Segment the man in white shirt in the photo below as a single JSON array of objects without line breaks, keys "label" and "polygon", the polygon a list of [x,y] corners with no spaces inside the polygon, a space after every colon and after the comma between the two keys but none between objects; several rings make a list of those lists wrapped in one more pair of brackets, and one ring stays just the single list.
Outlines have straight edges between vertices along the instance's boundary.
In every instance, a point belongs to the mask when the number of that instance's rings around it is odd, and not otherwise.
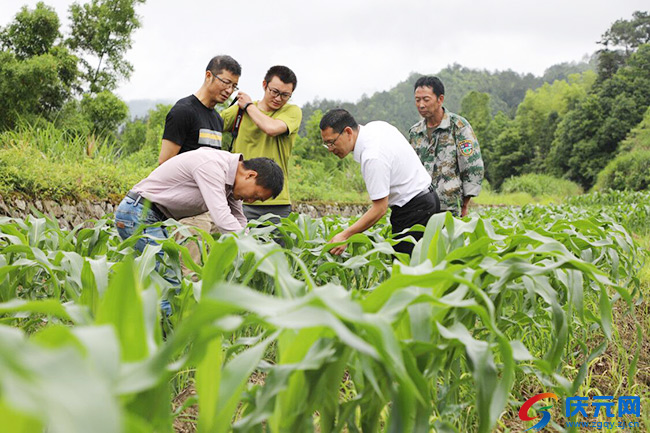
[{"label": "man in white shirt", "polygon": [[[440,204],[436,193],[431,186],[431,178],[413,149],[405,138],[394,126],[382,121],[376,121],[360,126],[350,113],[342,109],[334,109],[325,114],[320,123],[321,134],[324,146],[341,159],[353,152],[354,159],[361,164],[361,172],[373,206],[355,223],[332,238],[331,242],[343,242],[354,234],[362,232],[371,227],[384,216],[390,205],[392,211],[391,220],[393,233],[398,233],[417,224],[426,224],[430,216],[440,211]],[[413,248],[413,243],[401,242],[394,247],[396,251],[410,254]],[[339,255],[346,249],[346,244],[331,249],[331,253]],[[417,232],[409,234],[417,239],[421,238],[422,233]]]}]

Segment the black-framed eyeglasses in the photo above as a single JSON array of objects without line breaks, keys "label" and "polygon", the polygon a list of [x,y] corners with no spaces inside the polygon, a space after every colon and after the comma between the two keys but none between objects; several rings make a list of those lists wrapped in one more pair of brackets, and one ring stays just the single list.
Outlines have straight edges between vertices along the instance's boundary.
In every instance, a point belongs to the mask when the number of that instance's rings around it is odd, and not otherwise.
[{"label": "black-framed eyeglasses", "polygon": [[336,142],[343,132],[344,132],[345,128],[341,131],[340,131],[335,139],[330,141],[323,141],[322,145],[329,150],[334,147],[334,146]]},{"label": "black-framed eyeglasses", "polygon": [[238,89],[238,85],[229,80],[225,79],[223,79],[217,75],[211,72],[214,78],[215,77],[216,78],[227,87],[231,87],[233,91],[237,91]]},{"label": "black-framed eyeglasses", "polygon": [[267,85],[267,87],[269,91],[274,98],[279,96],[282,100],[287,100],[291,98],[292,94],[293,93],[286,92],[282,92]]}]

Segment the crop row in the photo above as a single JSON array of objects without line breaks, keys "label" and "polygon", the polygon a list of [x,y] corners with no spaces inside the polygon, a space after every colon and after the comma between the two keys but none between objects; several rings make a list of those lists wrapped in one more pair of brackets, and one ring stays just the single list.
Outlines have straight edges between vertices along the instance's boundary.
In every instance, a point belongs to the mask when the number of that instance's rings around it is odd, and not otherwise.
[{"label": "crop row", "polygon": [[[48,218],[0,219],[0,415],[10,432],[97,432],[169,432],[184,407],[172,411],[171,401],[179,389],[192,384],[197,394],[184,403],[198,406],[197,430],[208,432],[304,432],[318,427],[320,432],[359,431],[370,432],[491,431],[510,403],[524,398],[515,384],[528,381],[566,395],[575,393],[584,380],[590,360],[602,353],[613,333],[612,307],[618,301],[629,315],[639,294],[637,271],[646,255],[617,218],[571,206],[487,211],[483,216],[462,220],[443,214],[432,217],[412,256],[394,255],[386,222],[363,235],[355,235],[343,258],[331,256],[326,241],[349,222],[340,218],[313,219],[296,213],[277,227],[285,247],[272,242],[274,226],[253,227],[248,235],[194,236],[181,225],[176,228],[185,242],[166,240],[135,258],[133,246],[138,236],[121,242],[108,218],[91,227],[65,231]],[[180,259],[192,270],[176,293],[154,268],[157,260],[180,278]],[[205,264],[192,263],[185,243],[198,242],[204,252]],[[164,296],[171,301],[175,314],[163,318],[158,305]],[[632,378],[636,365],[633,358],[626,366]],[[603,342],[595,348],[585,342],[596,338]]]}]

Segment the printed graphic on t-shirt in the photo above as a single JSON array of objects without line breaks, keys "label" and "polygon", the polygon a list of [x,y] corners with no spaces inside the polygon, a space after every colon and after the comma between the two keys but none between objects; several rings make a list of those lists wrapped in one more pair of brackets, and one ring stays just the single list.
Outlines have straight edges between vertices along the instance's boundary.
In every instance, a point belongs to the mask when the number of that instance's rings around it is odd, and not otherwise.
[{"label": "printed graphic on t-shirt", "polygon": [[216,148],[221,149],[222,139],[222,133],[220,132],[208,129],[199,129],[198,145],[205,145]]}]

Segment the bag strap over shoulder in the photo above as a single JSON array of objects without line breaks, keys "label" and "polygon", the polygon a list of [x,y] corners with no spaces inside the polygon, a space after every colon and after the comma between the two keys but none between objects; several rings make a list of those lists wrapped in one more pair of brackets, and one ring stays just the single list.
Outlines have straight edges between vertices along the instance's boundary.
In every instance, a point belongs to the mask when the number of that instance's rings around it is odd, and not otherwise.
[{"label": "bag strap over shoulder", "polygon": [[244,110],[240,107],[238,110],[237,114],[231,133],[232,139],[230,144],[231,150],[236,137],[237,139],[238,132],[240,128],[242,119],[244,114]]}]

